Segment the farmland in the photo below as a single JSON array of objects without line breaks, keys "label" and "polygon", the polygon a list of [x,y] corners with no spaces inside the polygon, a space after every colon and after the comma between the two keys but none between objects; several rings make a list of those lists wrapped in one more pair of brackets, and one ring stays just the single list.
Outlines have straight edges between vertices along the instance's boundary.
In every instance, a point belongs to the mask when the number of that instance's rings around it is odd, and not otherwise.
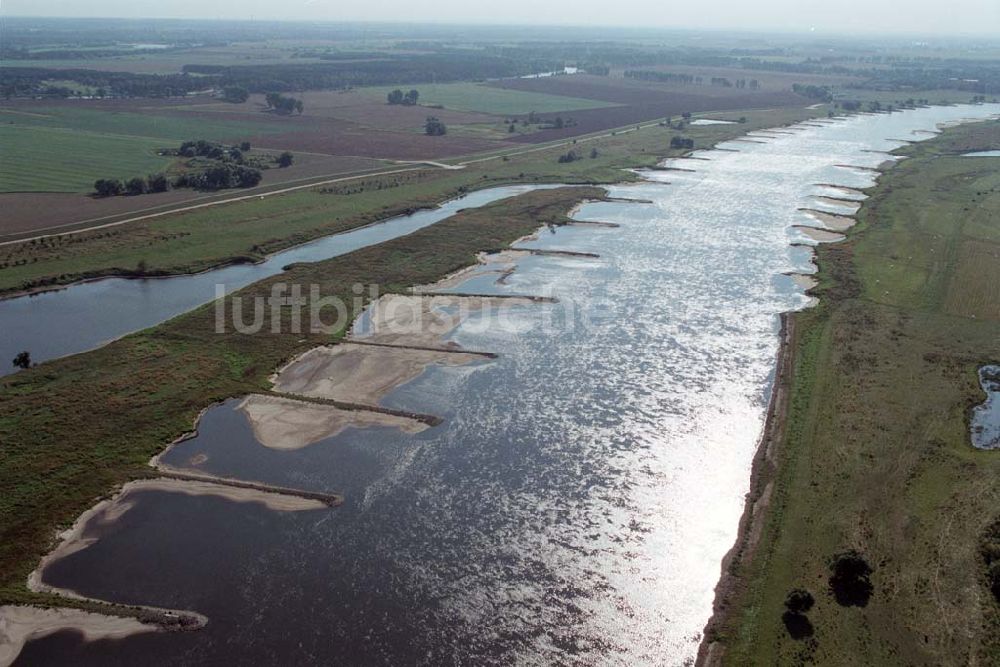
[{"label": "farmland", "polygon": [[282,130],[281,126],[264,122],[179,117],[102,108],[63,107],[33,107],[29,113],[18,107],[0,108],[0,151],[4,156],[0,171],[0,192],[89,192],[97,178],[125,178],[164,170],[172,160],[156,155],[158,149],[168,148],[193,137],[237,142],[244,137]]},{"label": "farmland", "polygon": [[0,129],[0,151],[5,156],[0,165],[0,192],[87,192],[97,178],[124,178],[162,171],[171,161],[156,154],[156,150],[163,147],[163,142],[155,139],[74,131],[67,128],[52,128],[1,124]]},{"label": "farmland", "polygon": [[[713,638],[725,645],[725,664],[994,664],[1000,652],[1000,601],[989,594],[979,546],[1000,505],[1000,459],[995,451],[975,450],[970,443],[968,411],[984,397],[976,376],[980,366],[1000,360],[1000,242],[995,223],[1000,213],[1000,159],[958,157],[969,144],[1000,143],[1000,122],[951,129],[935,140],[902,150],[913,157],[888,172],[859,213],[860,222],[845,243],[819,249],[819,308],[794,315],[786,428],[754,489],[756,499],[768,483],[774,483],[759,545],[733,567],[741,581]],[[857,549],[873,567],[871,601],[861,606],[839,606],[826,592],[830,555],[845,549]],[[813,590],[818,602],[809,615],[815,637],[795,641],[781,621],[782,601],[795,586]]]}]

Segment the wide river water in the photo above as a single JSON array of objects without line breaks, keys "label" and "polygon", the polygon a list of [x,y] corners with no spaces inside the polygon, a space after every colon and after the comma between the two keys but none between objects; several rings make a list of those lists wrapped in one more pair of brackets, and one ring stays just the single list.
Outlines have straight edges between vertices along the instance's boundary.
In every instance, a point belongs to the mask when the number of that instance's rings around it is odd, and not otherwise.
[{"label": "wide river water", "polygon": [[294,487],[345,492],[345,504],[335,509],[284,513],[220,499],[150,491],[132,495],[133,506],[116,521],[88,527],[96,542],[47,568],[44,581],[98,598],[199,611],[211,619],[205,630],[89,643],[68,632],[29,643],[17,664],[422,664],[685,664],[694,658],[726,552],[734,542],[775,366],[780,312],[805,307],[809,301],[787,272],[811,272],[810,238],[796,225],[820,225],[801,208],[848,214],[853,208],[822,197],[861,198],[821,183],[856,188],[873,184],[872,169],[888,158],[880,152],[929,136],[937,124],[998,113],[1000,105],[922,109],[765,132],[668,164],[695,171],[650,171],[648,182],[609,188],[616,197],[650,199],[654,203],[596,203],[583,206],[577,218],[620,223],[621,227],[572,226],[544,232],[519,246],[598,253],[600,259],[534,255],[517,258],[517,270],[500,284],[488,273],[455,288],[462,291],[555,295],[560,303],[517,307],[501,326],[485,326],[475,313],[451,335],[466,348],[499,352],[499,358],[472,365],[434,367],[387,395],[382,404],[443,416],[444,424],[413,435],[385,427],[353,429],[301,449],[283,452],[260,445],[234,399],[207,412],[196,436],[166,454],[166,463]]}]

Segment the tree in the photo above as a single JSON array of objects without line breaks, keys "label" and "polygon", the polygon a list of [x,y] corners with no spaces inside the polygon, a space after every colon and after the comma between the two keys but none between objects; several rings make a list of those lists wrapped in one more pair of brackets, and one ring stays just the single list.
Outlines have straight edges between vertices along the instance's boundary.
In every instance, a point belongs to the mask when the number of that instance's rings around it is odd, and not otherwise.
[{"label": "tree", "polygon": [[121,181],[116,179],[99,179],[94,183],[94,188],[97,195],[102,197],[115,196],[122,194],[124,190],[124,187]]},{"label": "tree", "polygon": [[249,97],[249,93],[247,89],[240,86],[226,86],[223,90],[222,99],[227,102],[234,103],[245,103]]},{"label": "tree", "polygon": [[133,177],[126,182],[125,187],[126,194],[131,195],[137,195],[146,194],[148,191],[148,185],[146,179],[142,177]]},{"label": "tree", "polygon": [[28,351],[23,351],[14,356],[13,363],[14,367],[21,369],[28,369],[32,364],[30,354]]},{"label": "tree", "polygon": [[291,152],[285,151],[278,157],[277,162],[280,168],[285,168],[290,166],[293,164],[294,158],[293,154]]},{"label": "tree", "polygon": [[683,112],[682,114],[682,118],[686,120],[688,120],[690,119],[692,115],[691,112]]},{"label": "tree", "polygon": [[166,175],[162,173],[148,175],[147,179],[148,189],[149,192],[167,192],[170,188],[170,182]]},{"label": "tree", "polygon": [[445,124],[437,118],[433,116],[427,117],[425,125],[425,133],[430,136],[441,136],[446,134],[447,130]]},{"label": "tree", "polygon": [[404,95],[400,89],[396,89],[387,94],[387,103],[390,105],[399,105],[403,103]]},{"label": "tree", "polygon": [[809,637],[814,634],[814,628],[806,615],[812,608],[815,601],[811,593],[803,589],[793,589],[787,596],[784,603],[786,610],[782,615],[782,620],[791,637],[797,640]]},{"label": "tree", "polygon": [[835,555],[830,562],[831,575],[829,579],[829,587],[837,602],[842,606],[854,606],[865,607],[870,599],[874,589],[870,579],[873,570],[861,554],[852,549]]},{"label": "tree", "polygon": [[248,141],[244,141],[240,143],[239,147],[241,151],[245,152],[249,152],[251,149],[251,143]]},{"label": "tree", "polygon": [[592,159],[596,159],[599,155],[598,150],[594,147],[593,147],[590,152],[590,158]]},{"label": "tree", "polygon": [[784,603],[787,610],[793,613],[806,613],[811,610],[815,602],[814,598],[810,592],[806,590],[797,588],[789,592]]},{"label": "tree", "polygon": [[294,102],[295,109],[297,113],[301,115],[304,109],[304,102],[300,99],[296,99]]}]

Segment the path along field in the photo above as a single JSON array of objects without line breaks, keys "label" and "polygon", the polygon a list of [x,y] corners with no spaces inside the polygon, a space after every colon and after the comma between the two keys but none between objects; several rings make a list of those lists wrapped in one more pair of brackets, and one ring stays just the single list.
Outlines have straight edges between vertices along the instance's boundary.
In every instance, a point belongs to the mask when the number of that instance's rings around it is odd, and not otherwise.
[{"label": "path along field", "polygon": [[[740,581],[719,624],[709,634],[723,645],[723,664],[926,665],[983,665],[1000,663],[1000,606],[988,589],[981,545],[987,527],[1000,516],[1000,452],[975,450],[970,444],[969,410],[985,399],[976,375],[979,367],[1000,357],[1000,159],[958,157],[969,148],[1000,144],[1000,122],[954,128],[932,141],[900,149],[913,157],[889,171],[859,213],[859,221],[846,242],[819,249],[819,307],[793,316],[792,361],[784,436],[778,440],[774,458],[762,463],[753,494],[771,494],[761,537],[749,562],[738,555],[733,569]],[[828,592],[829,558],[844,549],[856,549],[872,564],[874,593],[866,606],[841,607]],[[817,603],[808,615],[815,635],[792,640],[781,619],[785,595],[796,586],[812,591]]]}]

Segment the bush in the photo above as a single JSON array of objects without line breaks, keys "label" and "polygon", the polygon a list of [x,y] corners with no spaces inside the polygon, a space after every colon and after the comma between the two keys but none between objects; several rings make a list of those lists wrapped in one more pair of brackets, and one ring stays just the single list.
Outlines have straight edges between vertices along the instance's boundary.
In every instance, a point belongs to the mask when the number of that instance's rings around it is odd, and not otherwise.
[{"label": "bush", "polygon": [[294,158],[293,154],[287,151],[281,154],[277,159],[277,163],[280,168],[285,168],[290,166],[293,164]]},{"label": "bush", "polygon": [[441,136],[446,134],[447,130],[445,124],[436,117],[431,116],[427,118],[425,125],[425,133],[430,136]]},{"label": "bush", "polygon": [[677,136],[671,137],[670,147],[673,149],[687,149],[689,150],[694,148],[694,139]]},{"label": "bush", "polygon": [[15,356],[13,360],[13,364],[16,368],[23,369],[27,369],[32,365],[30,353],[27,351],[22,351]]}]

